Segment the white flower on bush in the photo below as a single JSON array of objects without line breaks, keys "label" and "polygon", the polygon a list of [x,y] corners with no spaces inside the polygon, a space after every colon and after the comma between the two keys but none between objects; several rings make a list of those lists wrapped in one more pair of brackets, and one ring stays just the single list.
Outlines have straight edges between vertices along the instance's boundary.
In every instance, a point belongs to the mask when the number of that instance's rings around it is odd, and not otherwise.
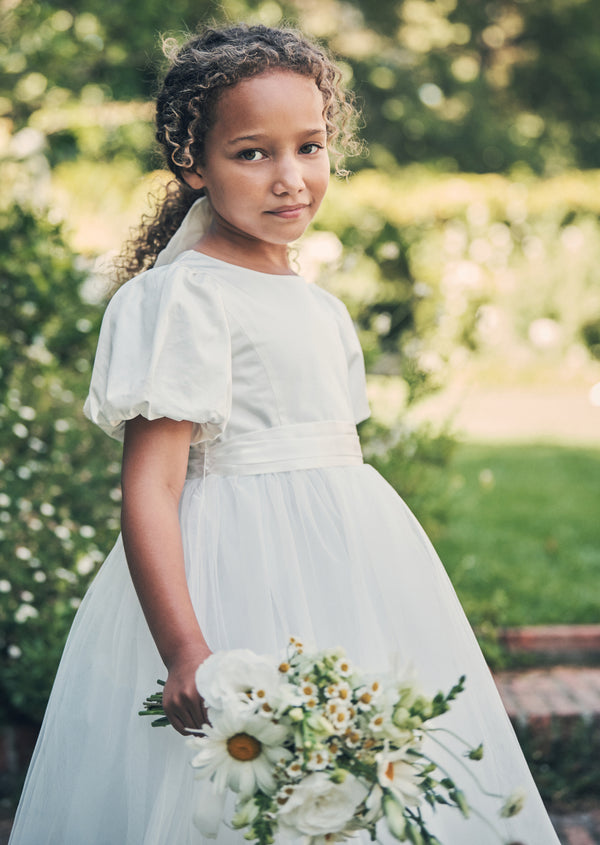
[{"label": "white flower on bush", "polygon": [[379,752],[375,757],[377,765],[377,776],[379,784],[383,789],[388,789],[403,806],[417,806],[420,802],[422,795],[421,787],[422,777],[421,773],[409,756],[406,749],[401,749],[392,752],[386,751]]},{"label": "white flower on bush", "polygon": [[367,795],[368,789],[355,777],[349,772],[341,783],[334,783],[325,772],[315,772],[307,777],[294,787],[291,795],[279,810],[278,816],[282,827],[288,829],[290,835],[322,836],[342,832],[351,821],[358,807]]},{"label": "white flower on bush", "polygon": [[275,789],[274,767],[279,764],[287,764],[291,755],[282,745],[288,735],[288,727],[264,719],[261,715],[250,712],[228,711],[211,713],[212,724],[203,726],[204,736],[191,738],[188,743],[198,750],[190,764],[197,770],[198,777],[212,779],[217,792],[223,792],[227,787],[249,798],[258,789],[271,794]]},{"label": "white flower on bush", "polygon": [[231,707],[244,710],[257,708],[257,702],[268,703],[272,708],[279,699],[283,676],[274,665],[272,659],[258,655],[248,649],[215,652],[201,664],[196,673],[195,679],[198,690],[208,706],[220,711]]},{"label": "white flower on bush", "polygon": [[31,605],[26,603],[20,604],[15,612],[14,616],[16,623],[22,623],[26,622],[29,618],[37,618],[39,614],[38,610]]}]

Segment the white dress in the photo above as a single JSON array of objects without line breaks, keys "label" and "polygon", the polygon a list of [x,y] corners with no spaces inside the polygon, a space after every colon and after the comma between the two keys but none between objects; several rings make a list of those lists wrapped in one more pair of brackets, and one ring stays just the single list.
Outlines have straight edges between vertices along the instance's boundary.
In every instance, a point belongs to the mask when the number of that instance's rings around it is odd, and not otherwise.
[{"label": "white dress", "polygon": [[[85,413],[114,437],[122,437],[125,420],[135,417],[186,419],[195,423],[188,473],[180,505],[188,583],[201,628],[212,651],[244,647],[277,655],[293,634],[320,648],[341,645],[363,671],[388,670],[392,660],[413,664],[427,692],[446,690],[465,672],[466,689],[443,720],[474,745],[484,741],[485,759],[471,767],[487,790],[506,794],[521,786],[529,793],[524,811],[511,821],[497,819],[498,801],[483,798],[467,773],[455,772],[474,806],[495,822],[505,842],[546,845],[558,843],[473,634],[440,561],[418,523],[390,485],[362,458],[355,424],[369,416],[362,353],[346,306],[328,292],[295,276],[277,276],[248,270],[187,250],[167,267],[155,268],[128,282],[109,302],[102,329]],[[133,590],[120,537],[82,602],[64,652],[13,829],[10,845],[202,845],[206,842],[192,823],[193,807],[206,787],[194,779],[186,740],[170,728],[154,729],[137,714],[143,699],[166,674]],[[456,811],[440,807],[430,825],[444,845],[492,845],[498,840],[476,816],[465,823]],[[243,844],[242,834],[221,826],[218,845]]]}]

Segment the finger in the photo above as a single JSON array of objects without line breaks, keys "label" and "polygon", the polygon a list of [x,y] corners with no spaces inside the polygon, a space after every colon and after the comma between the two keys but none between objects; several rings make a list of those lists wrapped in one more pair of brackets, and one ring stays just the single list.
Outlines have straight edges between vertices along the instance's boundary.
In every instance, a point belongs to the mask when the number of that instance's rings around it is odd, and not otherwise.
[{"label": "finger", "polygon": [[174,715],[168,717],[171,724],[174,729],[179,733],[184,736],[188,736],[189,735],[186,729],[185,723],[181,719],[179,716]]},{"label": "finger", "polygon": [[199,729],[208,722],[207,709],[204,701],[200,695],[196,694],[193,699],[189,701],[186,710],[190,720],[189,725],[195,729]]},{"label": "finger", "polygon": [[182,718],[187,728],[196,731],[202,728],[208,721],[205,709],[201,703],[195,704],[187,708],[184,714],[182,714]]}]

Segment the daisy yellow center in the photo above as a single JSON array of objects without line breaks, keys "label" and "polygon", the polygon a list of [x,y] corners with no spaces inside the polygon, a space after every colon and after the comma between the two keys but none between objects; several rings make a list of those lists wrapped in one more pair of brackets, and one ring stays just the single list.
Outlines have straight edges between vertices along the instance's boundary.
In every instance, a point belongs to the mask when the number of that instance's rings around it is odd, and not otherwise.
[{"label": "daisy yellow center", "polygon": [[260,742],[254,737],[245,733],[239,733],[230,737],[227,741],[227,749],[230,756],[237,760],[244,761],[250,761],[255,759],[259,756],[262,747]]}]

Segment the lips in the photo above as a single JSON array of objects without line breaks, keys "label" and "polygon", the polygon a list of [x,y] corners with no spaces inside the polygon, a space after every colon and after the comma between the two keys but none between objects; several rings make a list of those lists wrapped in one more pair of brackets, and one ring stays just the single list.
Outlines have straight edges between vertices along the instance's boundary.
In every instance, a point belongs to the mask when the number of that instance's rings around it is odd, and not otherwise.
[{"label": "lips", "polygon": [[267,213],[285,218],[293,218],[299,216],[303,210],[307,208],[308,204],[297,204],[295,205],[290,205],[284,206],[268,211]]},{"label": "lips", "polygon": [[279,213],[288,211],[292,211],[299,210],[306,207],[306,204],[298,204],[294,205],[290,205],[282,206],[278,208],[271,210],[271,213]]}]

